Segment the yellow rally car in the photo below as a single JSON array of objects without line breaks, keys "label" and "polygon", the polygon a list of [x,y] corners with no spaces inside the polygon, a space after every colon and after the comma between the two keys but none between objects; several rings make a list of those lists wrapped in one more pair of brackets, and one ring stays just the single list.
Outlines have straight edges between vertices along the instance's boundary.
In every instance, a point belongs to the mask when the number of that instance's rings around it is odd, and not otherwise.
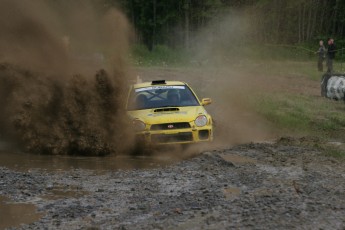
[{"label": "yellow rally car", "polygon": [[186,83],[178,81],[169,81],[162,80],[135,84],[131,86],[126,106],[128,115],[132,118],[138,141],[151,145],[178,144],[184,144],[211,141],[213,140],[212,118],[203,107],[211,103],[211,99],[207,98],[199,100],[194,92]]}]

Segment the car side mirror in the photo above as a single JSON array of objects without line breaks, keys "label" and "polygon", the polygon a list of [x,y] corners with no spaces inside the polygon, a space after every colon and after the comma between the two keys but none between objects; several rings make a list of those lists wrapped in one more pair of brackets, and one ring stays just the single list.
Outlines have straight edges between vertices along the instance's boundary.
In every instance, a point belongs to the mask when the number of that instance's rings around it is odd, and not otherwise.
[{"label": "car side mirror", "polygon": [[208,105],[212,103],[212,100],[209,98],[203,98],[201,103],[203,106]]}]

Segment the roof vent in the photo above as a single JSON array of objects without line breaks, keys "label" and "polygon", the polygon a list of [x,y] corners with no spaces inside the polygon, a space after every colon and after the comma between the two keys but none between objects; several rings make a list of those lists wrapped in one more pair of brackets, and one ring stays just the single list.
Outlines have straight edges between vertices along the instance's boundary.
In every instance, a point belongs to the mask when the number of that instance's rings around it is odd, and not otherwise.
[{"label": "roof vent", "polygon": [[166,81],[164,80],[154,80],[156,81],[152,81],[151,85],[157,85],[162,84],[166,84]]}]

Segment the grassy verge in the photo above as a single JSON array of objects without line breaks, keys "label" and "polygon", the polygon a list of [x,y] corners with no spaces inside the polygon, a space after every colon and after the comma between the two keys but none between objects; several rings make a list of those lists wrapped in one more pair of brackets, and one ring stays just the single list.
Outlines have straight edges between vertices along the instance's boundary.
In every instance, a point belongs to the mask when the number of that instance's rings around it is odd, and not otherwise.
[{"label": "grassy verge", "polygon": [[[341,143],[345,143],[345,105],[343,101],[338,101],[332,100],[318,96],[302,93],[290,92],[286,91],[283,93],[259,93],[255,101],[251,101],[252,105],[257,112],[268,120],[276,128],[287,135],[296,136],[314,136],[320,138],[324,144],[320,143],[320,149],[325,155],[335,157],[345,158],[345,145],[332,145],[326,144],[330,141],[335,141]],[[277,61],[275,66],[268,73],[278,77],[289,76],[293,75],[315,81],[315,84],[319,84],[320,78],[320,73],[310,68],[313,62],[306,62],[302,63],[296,62],[285,62],[280,65]],[[337,63],[338,68],[341,64]]]},{"label": "grassy verge", "polygon": [[256,105],[256,110],[277,126],[289,130],[301,132],[318,134],[326,137],[330,137],[334,134],[344,131],[345,133],[345,115],[344,117],[345,107],[344,103],[323,98],[320,98],[302,95],[277,94],[272,97],[272,95],[260,95],[261,100]]},{"label": "grassy verge", "polygon": [[345,159],[345,150],[343,149],[338,148],[333,146],[334,147],[329,147],[325,149],[322,150],[323,153],[327,156],[329,156],[340,159]]}]

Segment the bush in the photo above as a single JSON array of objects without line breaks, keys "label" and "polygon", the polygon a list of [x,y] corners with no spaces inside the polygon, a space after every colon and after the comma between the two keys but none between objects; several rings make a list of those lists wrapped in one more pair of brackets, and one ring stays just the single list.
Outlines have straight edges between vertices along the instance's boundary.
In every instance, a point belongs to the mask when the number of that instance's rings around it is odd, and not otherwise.
[{"label": "bush", "polygon": [[132,47],[131,58],[132,56],[132,61],[134,65],[145,66],[174,66],[178,65],[179,66],[183,65],[188,62],[188,54],[183,51],[178,49],[176,50],[164,45],[159,45],[155,46],[151,52],[149,51],[147,47],[141,44],[137,44]]}]

